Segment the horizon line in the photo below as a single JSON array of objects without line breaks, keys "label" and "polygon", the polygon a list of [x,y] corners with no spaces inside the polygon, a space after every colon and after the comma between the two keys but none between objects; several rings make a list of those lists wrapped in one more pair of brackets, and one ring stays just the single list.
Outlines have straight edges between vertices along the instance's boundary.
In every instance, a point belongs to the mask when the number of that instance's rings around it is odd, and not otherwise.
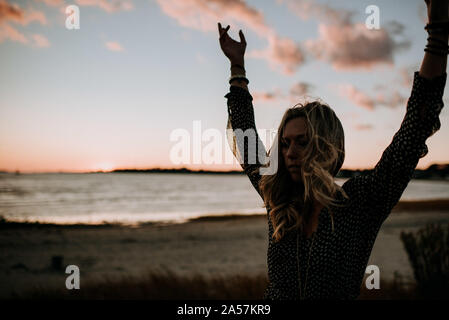
[{"label": "horizon line", "polygon": [[[0,173],[11,173],[28,174],[61,173],[74,173],[72,174],[81,173],[121,173],[121,171],[177,171],[195,173],[244,173],[243,169],[239,170],[211,170],[199,169],[195,170],[184,167],[180,168],[169,168],[154,167],[150,168],[118,168],[110,170],[102,170],[80,171],[63,171],[59,170],[55,171],[30,171],[12,170],[14,171],[0,169]],[[432,163],[424,169],[419,169],[415,168],[415,170],[427,170],[434,166],[449,166],[449,163]],[[352,171],[360,171],[373,170],[374,167],[370,168],[343,168],[339,170],[341,171],[345,170]]]}]

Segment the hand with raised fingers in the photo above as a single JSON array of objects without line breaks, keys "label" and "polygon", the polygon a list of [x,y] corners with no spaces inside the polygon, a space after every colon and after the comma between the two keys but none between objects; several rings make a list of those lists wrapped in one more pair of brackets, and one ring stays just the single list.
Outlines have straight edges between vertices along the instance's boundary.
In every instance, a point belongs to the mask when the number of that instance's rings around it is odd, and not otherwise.
[{"label": "hand with raised fingers", "polygon": [[230,28],[229,24],[226,28],[222,28],[221,23],[218,23],[219,39],[220,46],[222,50],[225,55],[229,59],[231,63],[234,63],[243,65],[244,61],[244,56],[247,44],[244,36],[242,30],[239,31],[240,42],[236,41],[229,36],[227,32]]}]

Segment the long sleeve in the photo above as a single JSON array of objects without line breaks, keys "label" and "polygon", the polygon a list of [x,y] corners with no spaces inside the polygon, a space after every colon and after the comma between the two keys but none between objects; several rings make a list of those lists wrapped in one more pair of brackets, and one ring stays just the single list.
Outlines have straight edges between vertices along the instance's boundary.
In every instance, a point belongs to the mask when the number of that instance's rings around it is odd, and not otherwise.
[{"label": "long sleeve", "polygon": [[236,86],[230,86],[230,92],[226,94],[228,110],[227,137],[231,150],[243,169],[248,176],[252,184],[261,197],[263,198],[258,185],[261,176],[258,169],[265,163],[267,155],[265,148],[257,132],[255,122],[254,111],[252,103],[253,98],[247,90]]},{"label": "long sleeve", "polygon": [[361,206],[360,211],[366,223],[373,227],[380,227],[400,198],[403,192],[411,179],[420,158],[424,157],[428,151],[426,143],[426,139],[437,131],[440,127],[439,115],[443,105],[442,98],[446,80],[446,73],[431,80],[422,77],[415,71],[412,92],[407,104],[407,110],[399,130],[394,136],[390,144],[383,153],[381,158],[371,173],[348,180],[343,187],[348,194],[359,202]]}]

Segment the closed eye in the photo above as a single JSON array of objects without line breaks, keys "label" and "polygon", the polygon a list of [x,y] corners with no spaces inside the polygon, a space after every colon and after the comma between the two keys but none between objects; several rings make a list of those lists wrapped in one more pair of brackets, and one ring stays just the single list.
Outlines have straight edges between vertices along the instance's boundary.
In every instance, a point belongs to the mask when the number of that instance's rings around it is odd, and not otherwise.
[{"label": "closed eye", "polygon": [[288,144],[284,142],[281,142],[281,147],[288,147]]},{"label": "closed eye", "polygon": [[[298,139],[295,143],[297,145],[301,147],[303,147],[307,146],[308,142],[303,140],[299,141]],[[288,142],[284,141],[281,141],[281,145],[280,143],[281,148],[288,148],[289,146]]]}]

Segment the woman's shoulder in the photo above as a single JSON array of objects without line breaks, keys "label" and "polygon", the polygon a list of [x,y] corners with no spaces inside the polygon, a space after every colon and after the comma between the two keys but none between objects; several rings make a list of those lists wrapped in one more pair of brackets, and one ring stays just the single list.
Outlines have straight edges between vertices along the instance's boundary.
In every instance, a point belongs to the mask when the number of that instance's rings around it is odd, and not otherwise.
[{"label": "woman's shoulder", "polygon": [[364,174],[361,174],[350,178],[344,182],[341,188],[345,193],[348,197],[353,199],[362,192],[369,183],[369,176]]},{"label": "woman's shoulder", "polygon": [[360,200],[360,193],[363,188],[364,183],[366,183],[361,176],[357,176],[346,180],[340,188],[338,188],[337,192],[334,198],[334,203],[332,206],[332,211],[336,212],[339,211],[346,211],[356,203]]}]

